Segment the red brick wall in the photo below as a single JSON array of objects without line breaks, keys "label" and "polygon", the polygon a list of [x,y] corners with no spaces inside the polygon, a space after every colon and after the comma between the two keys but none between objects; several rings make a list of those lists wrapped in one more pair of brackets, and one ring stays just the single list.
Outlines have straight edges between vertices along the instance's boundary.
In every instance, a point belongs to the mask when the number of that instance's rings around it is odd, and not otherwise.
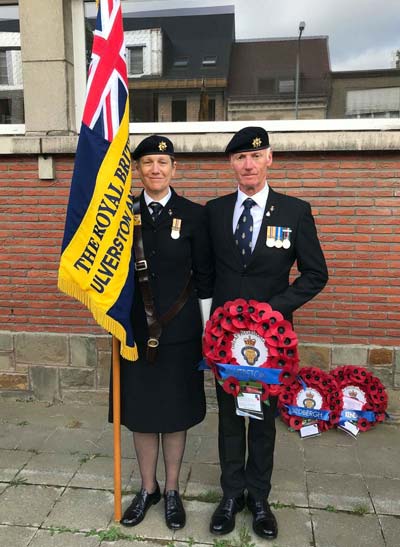
[{"label": "red brick wall", "polygon": [[[400,292],[400,230],[399,203],[400,161],[397,155],[386,153],[363,153],[358,154],[332,153],[323,155],[318,153],[298,154],[277,153],[268,178],[274,189],[303,198],[311,202],[330,273],[330,283],[320,295],[295,314],[296,329],[302,342],[379,345],[398,346],[400,336]],[[56,180],[38,180],[36,157],[16,157],[2,156],[0,160],[0,330],[91,333],[102,332],[92,320],[89,313],[78,303],[59,293],[56,287],[58,260],[73,161],[73,157],[56,157]],[[174,187],[186,196],[200,202],[231,191],[235,184],[228,165],[223,156],[178,157],[178,170]]]}]

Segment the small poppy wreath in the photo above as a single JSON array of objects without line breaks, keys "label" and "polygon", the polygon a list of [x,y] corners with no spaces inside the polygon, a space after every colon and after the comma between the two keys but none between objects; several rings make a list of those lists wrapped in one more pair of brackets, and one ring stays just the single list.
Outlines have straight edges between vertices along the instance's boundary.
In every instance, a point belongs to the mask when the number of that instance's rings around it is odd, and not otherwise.
[{"label": "small poppy wreath", "polygon": [[340,396],[340,391],[336,380],[329,374],[316,367],[302,367],[296,375],[283,367],[281,374],[282,387],[278,399],[278,407],[282,420],[290,427],[295,430],[299,430],[308,423],[317,422],[319,431],[326,431],[339,422],[343,402]]},{"label": "small poppy wreath", "polygon": [[[344,365],[334,369],[331,373],[336,380],[341,391],[341,397],[343,401],[343,412],[340,422],[349,421],[355,424],[360,431],[367,431],[377,422],[381,422],[385,419],[388,401],[388,396],[385,387],[380,380],[369,371],[363,367],[348,365]],[[352,420],[352,410],[355,415]]]},{"label": "small poppy wreath", "polygon": [[[214,374],[226,392],[236,396],[240,390],[240,382],[234,383],[235,375],[222,379],[218,368],[219,364],[239,365],[251,368],[269,368],[280,369],[296,373],[299,361],[298,352],[298,340],[290,322],[285,320],[280,312],[272,309],[267,303],[239,298],[216,308],[206,325],[203,341],[203,352],[206,364],[211,368]],[[269,395],[278,395],[279,384],[268,384],[260,380],[256,380],[261,384],[262,392],[262,400],[267,400]]]}]

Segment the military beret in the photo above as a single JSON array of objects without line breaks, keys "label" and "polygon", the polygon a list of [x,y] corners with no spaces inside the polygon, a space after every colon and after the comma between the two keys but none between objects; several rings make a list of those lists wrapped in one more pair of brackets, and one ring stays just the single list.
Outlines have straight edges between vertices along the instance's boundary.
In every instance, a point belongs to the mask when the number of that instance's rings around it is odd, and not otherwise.
[{"label": "military beret", "polygon": [[143,156],[148,155],[165,154],[170,156],[174,156],[174,150],[173,143],[166,137],[159,135],[151,135],[140,142],[132,154],[132,159],[137,160]]},{"label": "military beret", "polygon": [[225,153],[229,155],[233,153],[259,150],[264,149],[269,147],[269,140],[268,133],[261,127],[253,127],[249,126],[242,129],[235,133],[226,148]]}]

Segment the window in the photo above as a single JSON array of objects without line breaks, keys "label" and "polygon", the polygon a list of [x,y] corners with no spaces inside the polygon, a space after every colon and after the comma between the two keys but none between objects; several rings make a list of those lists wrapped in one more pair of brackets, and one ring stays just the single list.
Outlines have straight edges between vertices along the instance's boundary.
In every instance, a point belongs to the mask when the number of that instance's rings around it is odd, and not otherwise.
[{"label": "window", "polygon": [[211,121],[215,121],[216,111],[216,103],[215,99],[209,99],[208,104],[208,120]]},{"label": "window", "polygon": [[128,47],[128,74],[143,74],[144,70],[143,59],[143,54],[144,46],[134,47]]},{"label": "window", "polygon": [[395,114],[400,115],[400,87],[389,87],[387,88],[352,90],[347,91],[346,98],[346,116],[351,117],[394,117]]},{"label": "window", "polygon": [[294,86],[294,81],[295,80],[292,79],[288,80],[279,80],[278,88],[279,92],[280,93],[294,93],[295,85]]},{"label": "window", "polygon": [[8,69],[7,62],[7,51],[5,50],[0,50],[0,84],[3,85],[8,85],[9,83]]},{"label": "window", "polygon": [[202,63],[203,67],[206,66],[215,66],[217,61],[217,57],[215,56],[204,56],[203,59]]},{"label": "window", "polygon": [[178,122],[187,121],[187,103],[186,99],[176,99],[171,101],[171,113],[172,121],[174,122]]},{"label": "window", "polygon": [[181,57],[175,59],[173,65],[175,67],[187,67],[188,65],[188,57]]}]

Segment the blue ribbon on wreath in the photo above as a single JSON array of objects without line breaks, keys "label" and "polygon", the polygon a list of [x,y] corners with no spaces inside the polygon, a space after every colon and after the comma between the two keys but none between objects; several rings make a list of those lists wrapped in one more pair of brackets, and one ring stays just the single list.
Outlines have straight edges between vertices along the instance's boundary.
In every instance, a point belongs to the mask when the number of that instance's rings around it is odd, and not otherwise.
[{"label": "blue ribbon on wreath", "polygon": [[330,410],[314,409],[308,409],[308,408],[291,405],[286,405],[289,415],[293,416],[298,416],[307,419],[313,419],[325,421],[328,421],[330,416]]},{"label": "blue ribbon on wreath", "polygon": [[364,418],[370,422],[376,422],[376,417],[374,411],[366,411],[347,409],[341,411],[339,423],[342,424],[346,421],[357,421],[361,418]]},{"label": "blue ribbon on wreath", "polygon": [[[282,369],[243,366],[221,363],[216,363],[219,373],[224,380],[230,376],[234,377],[239,381],[260,381],[269,384],[280,384],[279,377]],[[199,365],[198,370],[210,370],[203,359]]]}]

